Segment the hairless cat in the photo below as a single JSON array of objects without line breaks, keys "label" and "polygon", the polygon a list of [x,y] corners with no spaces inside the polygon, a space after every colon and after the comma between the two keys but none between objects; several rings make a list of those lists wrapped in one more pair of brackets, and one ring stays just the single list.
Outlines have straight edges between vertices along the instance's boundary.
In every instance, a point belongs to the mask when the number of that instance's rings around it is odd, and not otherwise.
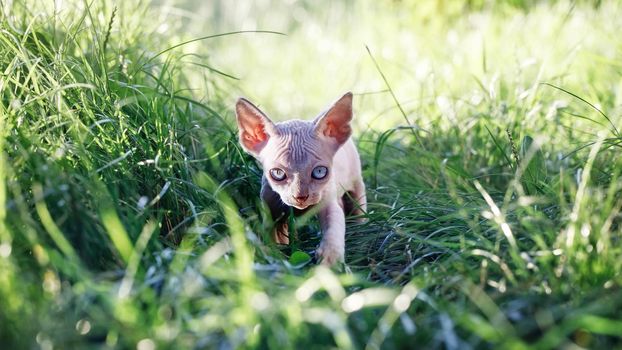
[{"label": "hairless cat", "polygon": [[276,243],[289,244],[287,217],[291,207],[295,208],[294,212],[299,214],[314,206],[318,206],[318,213],[323,237],[316,253],[323,264],[330,265],[344,260],[345,246],[345,214],[362,215],[366,210],[366,195],[361,173],[360,159],[354,143],[351,139],[352,101],[352,93],[346,93],[331,106],[327,111],[322,113],[312,121],[290,120],[278,123],[274,123],[260,110],[248,100],[241,98],[237,101],[236,112],[240,142],[245,151],[257,159],[263,167],[261,197],[270,209],[272,217],[275,222],[274,236]]}]

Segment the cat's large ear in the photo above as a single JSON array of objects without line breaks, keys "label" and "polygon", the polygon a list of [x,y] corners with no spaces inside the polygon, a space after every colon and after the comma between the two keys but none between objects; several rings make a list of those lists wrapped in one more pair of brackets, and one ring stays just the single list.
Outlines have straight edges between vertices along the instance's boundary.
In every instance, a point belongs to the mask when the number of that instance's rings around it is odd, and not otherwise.
[{"label": "cat's large ear", "polygon": [[249,101],[243,98],[239,98],[236,104],[236,117],[239,130],[239,140],[244,149],[256,158],[267,143],[269,138],[277,134],[277,130],[274,124],[265,114]]},{"label": "cat's large ear", "polygon": [[352,131],[350,124],[353,115],[352,110],[352,100],[353,96],[350,91],[338,99],[328,111],[321,115],[314,121],[316,133],[321,136],[331,138],[335,140],[338,146],[346,142],[350,136]]}]

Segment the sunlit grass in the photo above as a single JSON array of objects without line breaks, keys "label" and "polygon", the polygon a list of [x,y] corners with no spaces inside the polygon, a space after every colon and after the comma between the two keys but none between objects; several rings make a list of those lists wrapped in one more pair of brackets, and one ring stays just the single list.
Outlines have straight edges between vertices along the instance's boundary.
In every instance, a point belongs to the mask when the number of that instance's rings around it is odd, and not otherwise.
[{"label": "sunlit grass", "polygon": [[[16,1],[2,4],[0,58],[0,344],[12,348],[301,348],[490,348],[620,347],[622,336],[620,192],[619,40],[621,8],[614,2],[468,2],[334,2],[322,8],[311,2],[238,4],[222,1],[207,7],[191,3],[109,3]],[[296,221],[297,237],[290,248],[280,249],[270,242],[266,216],[258,200],[260,169],[238,148],[231,104],[243,92],[276,118],[311,117],[335,97],[351,88],[356,93],[357,131],[369,201],[367,223],[348,222],[346,265],[331,270],[316,266],[310,258],[319,241],[314,219]],[[210,37],[245,30],[266,30],[285,34],[252,32]]]}]

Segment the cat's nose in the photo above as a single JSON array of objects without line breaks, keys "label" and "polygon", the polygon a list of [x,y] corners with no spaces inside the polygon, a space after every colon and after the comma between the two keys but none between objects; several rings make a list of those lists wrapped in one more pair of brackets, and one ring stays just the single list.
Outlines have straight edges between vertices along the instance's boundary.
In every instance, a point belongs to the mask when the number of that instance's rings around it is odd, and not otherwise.
[{"label": "cat's nose", "polygon": [[293,197],[297,202],[301,203],[305,202],[308,198],[310,196],[306,195],[304,196],[293,196]]}]

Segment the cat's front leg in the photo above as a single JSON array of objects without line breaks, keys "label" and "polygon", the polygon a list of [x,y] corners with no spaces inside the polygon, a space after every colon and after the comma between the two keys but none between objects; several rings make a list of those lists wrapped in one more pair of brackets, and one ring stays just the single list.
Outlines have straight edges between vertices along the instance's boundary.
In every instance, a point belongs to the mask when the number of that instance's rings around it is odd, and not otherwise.
[{"label": "cat's front leg", "polygon": [[265,177],[262,180],[261,198],[268,207],[270,211],[272,219],[274,223],[274,228],[272,233],[274,241],[278,244],[289,245],[289,235],[287,219],[287,206],[284,205],[279,196],[269,185]]},{"label": "cat's front leg", "polygon": [[319,219],[323,237],[317,252],[322,264],[327,265],[332,265],[337,262],[343,262],[345,251],[345,218],[344,211],[335,198],[319,211]]}]

